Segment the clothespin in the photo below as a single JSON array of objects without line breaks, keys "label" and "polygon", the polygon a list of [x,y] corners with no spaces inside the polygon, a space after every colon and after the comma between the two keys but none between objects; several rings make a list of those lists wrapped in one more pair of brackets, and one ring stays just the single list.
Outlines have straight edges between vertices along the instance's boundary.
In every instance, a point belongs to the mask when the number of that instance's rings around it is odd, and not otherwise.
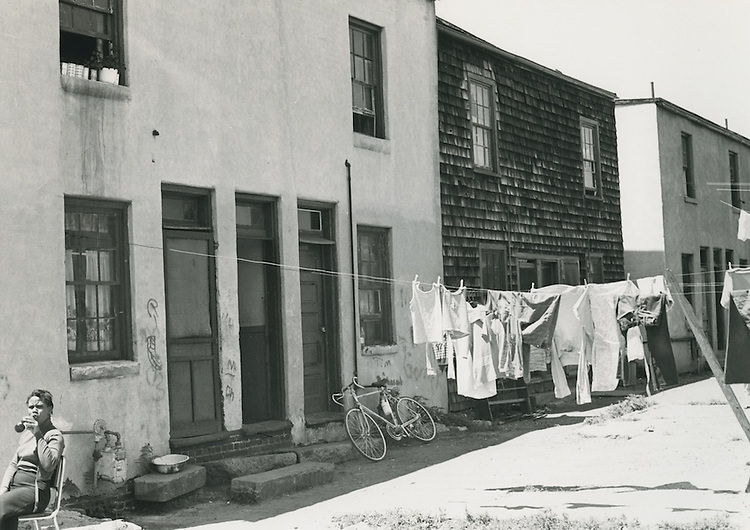
[{"label": "clothespin", "polygon": [[417,283],[418,283],[418,274],[415,274],[414,282]]},{"label": "clothespin", "polygon": [[587,285],[587,280],[588,279],[584,278],[584,285]]},{"label": "clothespin", "polygon": [[437,285],[440,286],[441,284],[441,276],[438,276],[437,279]]},{"label": "clothespin", "polygon": [[728,267],[731,271],[732,268],[732,264],[730,260],[728,263]]},{"label": "clothespin", "polygon": [[535,284],[533,281],[531,285],[530,291],[533,291],[535,288]]},{"label": "clothespin", "polygon": [[627,280],[630,281],[630,274],[628,271],[627,276]]},{"label": "clothespin", "polygon": [[460,281],[459,289],[463,289],[464,287],[464,281],[462,278]]}]

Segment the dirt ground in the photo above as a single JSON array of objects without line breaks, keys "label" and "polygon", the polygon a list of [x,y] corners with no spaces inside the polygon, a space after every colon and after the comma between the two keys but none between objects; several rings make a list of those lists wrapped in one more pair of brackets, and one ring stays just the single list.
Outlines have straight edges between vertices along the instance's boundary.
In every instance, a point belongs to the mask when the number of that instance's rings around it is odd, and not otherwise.
[{"label": "dirt ground", "polygon": [[[454,426],[447,431],[439,432],[434,440],[426,444],[412,440],[395,442],[388,439],[388,452],[381,462],[371,462],[361,457],[335,465],[333,482],[252,505],[236,504],[228,501],[228,487],[208,488],[185,496],[164,506],[147,507],[139,506],[139,510],[125,515],[125,519],[135,523],[148,530],[167,530],[237,520],[258,521],[320,502],[363,488],[384,482],[439,463],[444,462],[472,451],[503,443],[529,432],[556,426],[580,423],[585,418],[570,416],[531,418],[506,416],[504,423],[496,422],[490,430],[459,430]],[[548,409],[581,411],[602,407],[621,400],[622,396],[596,397],[591,405],[580,407],[569,401],[559,404],[556,409],[550,404]]]}]

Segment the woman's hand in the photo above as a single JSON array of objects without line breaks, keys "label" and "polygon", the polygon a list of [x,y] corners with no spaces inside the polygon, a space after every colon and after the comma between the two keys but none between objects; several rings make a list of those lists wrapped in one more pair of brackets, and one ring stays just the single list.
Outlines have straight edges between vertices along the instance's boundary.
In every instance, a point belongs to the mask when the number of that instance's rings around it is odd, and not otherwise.
[{"label": "woman's hand", "polygon": [[22,421],[25,426],[26,430],[30,430],[35,436],[40,432],[39,425],[37,421],[33,416],[27,415],[22,418]]}]

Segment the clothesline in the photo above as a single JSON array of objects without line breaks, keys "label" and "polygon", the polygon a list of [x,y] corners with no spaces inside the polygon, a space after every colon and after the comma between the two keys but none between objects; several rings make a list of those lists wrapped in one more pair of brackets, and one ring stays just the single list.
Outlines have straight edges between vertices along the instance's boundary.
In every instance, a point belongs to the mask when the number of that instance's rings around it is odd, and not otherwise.
[{"label": "clothesline", "polygon": [[[238,262],[267,266],[277,267],[284,270],[311,272],[334,277],[354,278],[384,283],[410,285],[415,280],[400,279],[359,274],[307,267],[288,265],[270,261],[227,256],[175,249],[168,249],[172,252],[203,257],[222,259],[232,259]],[[726,269],[699,272],[683,274],[682,277],[716,273],[724,273],[730,271],[737,270],[737,266]],[[692,282],[683,285],[694,287],[720,287],[723,282]],[[471,290],[486,290],[482,288],[462,284],[455,286],[440,283],[443,287],[453,290],[464,288]],[[131,246],[162,251],[164,250],[162,246],[130,243]],[[429,285],[435,282],[418,282]],[[719,294],[721,290],[712,293]]]}]

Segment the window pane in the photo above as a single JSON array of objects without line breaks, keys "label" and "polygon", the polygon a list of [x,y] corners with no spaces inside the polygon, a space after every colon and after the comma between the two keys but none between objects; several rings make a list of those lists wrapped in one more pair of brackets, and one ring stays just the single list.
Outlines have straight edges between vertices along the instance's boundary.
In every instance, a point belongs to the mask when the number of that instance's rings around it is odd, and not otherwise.
[{"label": "window pane", "polygon": [[67,334],[69,362],[74,363],[94,360],[125,359],[127,354],[126,344],[118,336],[116,329],[124,329],[128,313],[125,304],[126,298],[121,281],[122,272],[126,272],[123,259],[124,235],[124,207],[108,204],[99,208],[91,201],[67,200],[65,220],[66,235],[65,264]]}]

